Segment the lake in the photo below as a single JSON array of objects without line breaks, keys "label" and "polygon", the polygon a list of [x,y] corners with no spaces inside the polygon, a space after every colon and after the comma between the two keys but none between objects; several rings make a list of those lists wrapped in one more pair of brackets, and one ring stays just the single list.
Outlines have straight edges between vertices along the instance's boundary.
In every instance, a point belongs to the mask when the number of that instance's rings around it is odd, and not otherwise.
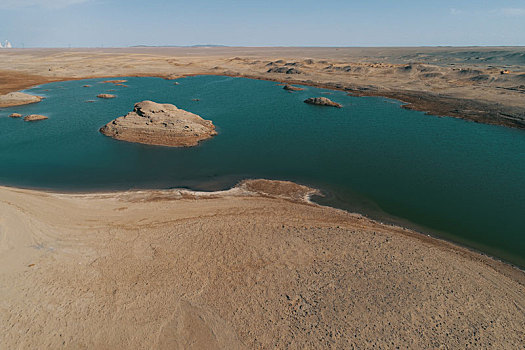
[{"label": "lake", "polygon": [[[124,87],[102,82],[108,79],[93,79],[46,84],[25,91],[46,97],[42,102],[30,105],[0,109],[0,185],[67,191],[96,191],[183,187],[198,190],[218,190],[228,188],[245,178],[263,178],[295,181],[321,189],[326,196],[313,198],[319,203],[362,213],[374,218],[415,228],[423,232],[439,236],[496,256],[520,266],[525,267],[525,131],[480,124],[452,118],[441,118],[401,108],[401,102],[383,98],[347,96],[344,92],[308,87],[304,91],[288,92],[274,82],[219,76],[195,76],[172,81],[156,78],[128,78]],[[170,103],[213,121],[219,134],[193,148],[170,148],[135,144],[114,140],[99,133],[98,129],[111,120],[132,110],[135,103],[143,100]],[[341,109],[303,104],[305,98],[325,96],[343,105]],[[47,115],[49,120],[31,123],[8,117],[12,112]],[[118,98],[107,100],[95,98],[98,93],[114,93]]]}]

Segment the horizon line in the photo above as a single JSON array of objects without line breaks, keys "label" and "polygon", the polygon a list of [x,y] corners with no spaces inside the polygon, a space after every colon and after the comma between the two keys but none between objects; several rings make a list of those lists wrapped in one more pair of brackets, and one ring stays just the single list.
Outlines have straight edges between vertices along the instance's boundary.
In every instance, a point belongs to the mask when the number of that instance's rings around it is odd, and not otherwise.
[{"label": "horizon line", "polygon": [[84,48],[89,49],[107,49],[130,48],[448,48],[463,48],[480,47],[484,48],[497,47],[512,47],[525,48],[525,44],[521,45],[482,45],[478,44],[466,45],[394,45],[390,46],[384,45],[348,45],[344,46],[328,45],[256,45],[231,45],[209,44],[181,45],[147,45],[137,44],[139,45],[115,46],[110,45],[108,46],[100,45],[102,46],[40,46],[20,47],[18,46],[10,48],[0,48],[0,50],[33,49],[80,49]]}]

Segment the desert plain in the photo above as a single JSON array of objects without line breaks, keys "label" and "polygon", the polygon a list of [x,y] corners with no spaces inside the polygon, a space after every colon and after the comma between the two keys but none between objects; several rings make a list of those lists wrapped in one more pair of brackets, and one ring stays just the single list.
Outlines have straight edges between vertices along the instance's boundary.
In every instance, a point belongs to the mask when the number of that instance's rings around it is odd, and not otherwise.
[{"label": "desert plain", "polygon": [[[245,182],[228,191],[204,193],[181,190],[136,191],[108,193],[68,194],[0,187],[0,348],[188,349],[283,348],[481,348],[510,349],[523,347],[525,336],[525,274],[520,269],[474,251],[411,230],[374,221],[360,215],[312,204],[307,197],[316,190],[288,182],[260,180]],[[339,89],[360,96],[383,96],[401,99],[411,108],[442,115],[517,128],[525,127],[525,48],[237,48],[211,47],[197,48],[53,49],[0,50],[0,93],[5,95],[40,83],[96,77],[155,76],[171,79],[198,74],[230,75]],[[0,96],[0,106],[14,105]]]}]

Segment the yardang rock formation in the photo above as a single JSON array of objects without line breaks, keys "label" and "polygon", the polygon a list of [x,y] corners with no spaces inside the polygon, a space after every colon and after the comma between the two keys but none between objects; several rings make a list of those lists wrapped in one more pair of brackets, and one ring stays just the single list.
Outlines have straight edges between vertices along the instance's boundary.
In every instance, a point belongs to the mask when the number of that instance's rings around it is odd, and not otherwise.
[{"label": "yardang rock formation", "polygon": [[309,98],[304,101],[305,103],[310,104],[322,106],[328,106],[333,107],[342,108],[342,105],[338,103],[334,102],[329,99],[325,97],[318,97],[314,98]]},{"label": "yardang rock formation", "polygon": [[150,101],[144,101],[135,104],[133,111],[108,123],[100,129],[101,133],[116,139],[131,142],[154,145],[177,147],[187,147],[196,146],[200,141],[208,139],[217,134],[215,127],[211,121],[205,120],[197,115],[178,108],[171,104],[161,104]]}]

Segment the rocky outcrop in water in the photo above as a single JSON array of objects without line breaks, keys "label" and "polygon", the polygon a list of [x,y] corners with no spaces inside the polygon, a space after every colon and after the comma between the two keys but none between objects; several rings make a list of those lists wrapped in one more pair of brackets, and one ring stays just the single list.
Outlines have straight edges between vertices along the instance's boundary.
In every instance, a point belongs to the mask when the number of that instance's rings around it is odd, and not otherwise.
[{"label": "rocky outcrop in water", "polygon": [[127,80],[107,80],[105,81],[100,82],[103,83],[109,83],[117,85],[117,84],[121,84],[127,82]]},{"label": "rocky outcrop in water", "polygon": [[22,117],[22,114],[17,113],[13,113],[9,115],[9,117],[14,118],[18,118]]},{"label": "rocky outcrop in water", "polygon": [[133,111],[108,123],[100,129],[101,134],[120,140],[137,143],[176,147],[185,147],[196,146],[200,141],[208,139],[217,134],[215,127],[211,121],[205,120],[197,115],[178,108],[170,104],[161,104],[150,101],[144,101],[136,104]]},{"label": "rocky outcrop in water", "polygon": [[98,98],[107,99],[111,99],[116,97],[115,95],[109,94],[101,94],[97,95]]},{"label": "rocky outcrop in water", "polygon": [[31,122],[43,120],[48,119],[48,117],[43,115],[31,114],[33,115],[28,115],[24,117],[24,121]]},{"label": "rocky outcrop in water", "polygon": [[333,107],[342,108],[342,105],[338,103],[334,102],[329,99],[325,97],[318,97],[314,98],[309,98],[304,101],[305,103],[310,104],[321,106],[328,106]]},{"label": "rocky outcrop in water", "polygon": [[305,89],[297,87],[287,84],[283,87],[284,90],[291,91],[301,91]]},{"label": "rocky outcrop in water", "polygon": [[28,94],[20,92],[12,92],[4,95],[0,95],[0,107],[6,107],[17,106],[39,102],[44,98],[42,97]]}]

